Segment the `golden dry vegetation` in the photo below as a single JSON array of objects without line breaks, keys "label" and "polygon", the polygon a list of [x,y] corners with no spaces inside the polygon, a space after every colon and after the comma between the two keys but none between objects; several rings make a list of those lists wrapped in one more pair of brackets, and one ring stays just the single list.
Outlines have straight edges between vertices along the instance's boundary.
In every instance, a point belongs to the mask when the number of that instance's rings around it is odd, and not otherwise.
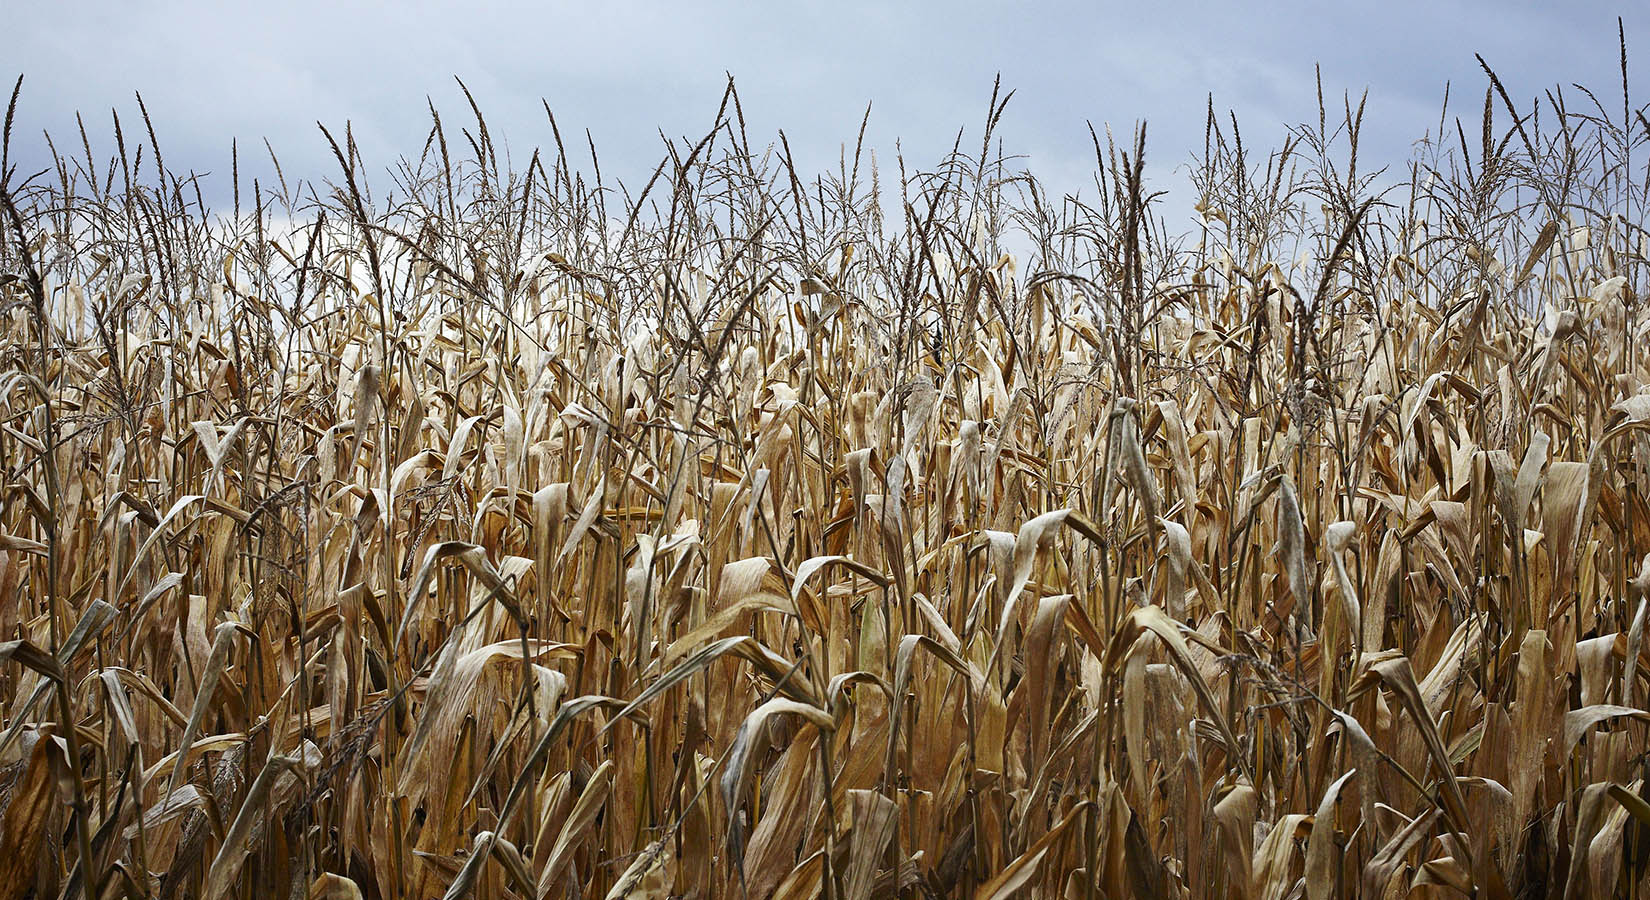
[{"label": "golden dry vegetation", "polygon": [[0,325],[0,897],[619,898],[1644,896],[1650,854],[1645,623],[1650,574],[1650,345],[1644,308],[1647,121],[1569,88],[1520,106],[1489,76],[1486,94],[1399,169],[1358,165],[1359,103],[1288,133],[1283,150],[1259,153],[1211,111],[1208,147],[1188,169],[1202,221],[1185,236],[1142,177],[1145,140],[1098,137],[1087,200],[1053,197],[994,142],[1004,100],[994,96],[984,132],[925,173],[849,146],[836,173],[796,173],[786,143],[752,148],[732,87],[703,141],[676,142],[645,189],[620,190],[560,143],[513,171],[480,116],[433,126],[425,150],[370,188],[348,133],[328,133],[340,165],[330,182],[234,184],[233,209],[206,211],[195,180],[166,171],[153,129],[128,126],[113,160],[66,152],[42,175],[6,170]]}]

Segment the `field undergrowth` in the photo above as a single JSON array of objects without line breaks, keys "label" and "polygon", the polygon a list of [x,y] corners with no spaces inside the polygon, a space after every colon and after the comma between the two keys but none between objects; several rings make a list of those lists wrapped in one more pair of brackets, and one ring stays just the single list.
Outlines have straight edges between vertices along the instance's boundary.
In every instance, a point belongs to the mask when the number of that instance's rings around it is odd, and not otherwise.
[{"label": "field undergrowth", "polygon": [[732,84],[703,139],[675,142],[646,186],[605,183],[591,151],[554,144],[512,167],[473,99],[458,125],[434,112],[423,151],[369,180],[347,130],[326,132],[339,167],[313,182],[233,183],[229,208],[207,210],[199,180],[168,170],[148,116],[111,123],[120,151],[108,160],[52,143],[52,169],[17,172],[13,123],[28,121],[28,91],[7,111],[0,296],[0,897],[616,898],[919,897],[1636,897],[1650,889],[1646,606],[1650,585],[1650,319],[1645,313],[1650,122],[1622,96],[1569,87],[1517,102],[1488,70],[1403,166],[1378,171],[1357,157],[1363,107],[1352,97],[1263,151],[1211,108],[1206,147],[1183,171],[1199,201],[1189,221],[1144,184],[1145,133],[1095,135],[1093,181],[1077,196],[1050,194],[996,136],[1007,98],[994,92],[982,127],[928,171],[848,143],[835,172],[796,172],[787,142],[752,143]]}]

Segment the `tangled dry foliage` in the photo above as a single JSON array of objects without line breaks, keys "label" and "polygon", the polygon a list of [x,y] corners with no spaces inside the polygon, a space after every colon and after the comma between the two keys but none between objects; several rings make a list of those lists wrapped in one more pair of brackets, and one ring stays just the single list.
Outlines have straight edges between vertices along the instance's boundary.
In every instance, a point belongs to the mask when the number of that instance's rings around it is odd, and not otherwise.
[{"label": "tangled dry foliage", "polygon": [[833,175],[803,181],[784,142],[753,153],[732,84],[705,138],[678,143],[636,196],[579,173],[561,144],[513,172],[479,114],[457,133],[433,111],[429,144],[375,197],[345,132],[335,183],[234,185],[234,211],[209,214],[194,181],[167,172],[151,127],[106,164],[59,154],[55,172],[6,175],[0,525],[0,713],[0,897],[141,897],[1155,897],[1640,896],[1646,887],[1646,590],[1650,585],[1650,352],[1640,290],[1646,268],[1646,117],[1572,87],[1518,106],[1486,67],[1485,104],[1420,144],[1406,172],[1358,168],[1361,103],[1288,132],[1283,150],[1258,156],[1211,107],[1206,151],[1190,169],[1202,226],[1174,239],[1142,182],[1144,130],[1121,147],[1098,135],[1091,200],[1053,199],[992,142],[1006,99],[994,93],[976,155],[959,146],[934,172],[889,174],[856,146]]}]

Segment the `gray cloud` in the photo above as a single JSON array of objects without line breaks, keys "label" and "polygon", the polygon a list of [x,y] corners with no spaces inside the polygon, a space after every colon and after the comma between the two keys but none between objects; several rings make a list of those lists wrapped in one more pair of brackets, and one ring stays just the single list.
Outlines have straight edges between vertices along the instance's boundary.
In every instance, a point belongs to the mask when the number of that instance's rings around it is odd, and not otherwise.
[{"label": "gray cloud", "polygon": [[[230,139],[239,138],[245,171],[259,173],[260,139],[272,142],[289,177],[323,177],[334,171],[316,120],[335,128],[350,120],[365,157],[376,165],[418,152],[429,124],[424,98],[429,95],[451,125],[469,118],[455,74],[475,91],[493,132],[520,157],[552,140],[539,98],[554,108],[565,137],[582,147],[584,129],[592,131],[608,178],[644,179],[660,156],[658,136],[698,135],[709,123],[727,73],[736,77],[753,140],[765,144],[784,128],[804,170],[832,165],[874,100],[868,140],[888,160],[897,138],[914,165],[933,165],[964,125],[976,141],[994,74],[1018,92],[1002,125],[1006,146],[1059,190],[1081,187],[1093,163],[1085,120],[1126,135],[1136,120],[1149,119],[1151,172],[1161,181],[1202,146],[1206,96],[1212,92],[1217,111],[1235,110],[1251,142],[1273,145],[1286,125],[1317,118],[1313,63],[1321,64],[1327,100],[1369,89],[1365,153],[1395,162],[1436,122],[1446,80],[1455,84],[1456,112],[1473,117],[1485,83],[1472,53],[1481,52],[1523,103],[1548,86],[1580,81],[1607,98],[1619,98],[1615,15],[1625,12],[1629,49],[1650,47],[1650,13],[1603,4],[1415,3],[1357,4],[1283,2],[1251,7],[1220,3],[816,3],[388,4],[292,2],[277,4],[94,2],[14,5],[6,67],[27,75],[14,152],[26,168],[46,165],[44,129],[63,147],[78,145],[73,113],[81,111],[99,152],[110,147],[109,109],[118,109],[130,141],[140,128],[133,90],[146,98],[170,168],[227,174]],[[213,196],[225,196],[225,178],[212,181]],[[1635,66],[1635,88],[1650,88]]]}]

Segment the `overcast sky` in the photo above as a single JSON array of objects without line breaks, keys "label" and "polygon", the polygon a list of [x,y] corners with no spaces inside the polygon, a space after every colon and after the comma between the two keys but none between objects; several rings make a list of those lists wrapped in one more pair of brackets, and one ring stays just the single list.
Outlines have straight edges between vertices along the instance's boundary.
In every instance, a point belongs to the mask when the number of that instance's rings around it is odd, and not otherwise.
[{"label": "overcast sky", "polygon": [[62,146],[78,144],[73,113],[83,112],[95,146],[110,147],[110,108],[119,110],[130,140],[138,123],[133,91],[142,91],[170,169],[214,172],[211,195],[226,198],[230,140],[240,138],[244,172],[257,170],[246,157],[268,137],[290,177],[329,177],[335,171],[315,123],[352,123],[363,154],[374,163],[418,153],[429,125],[425,96],[432,98],[451,128],[469,118],[454,74],[474,90],[495,137],[522,161],[551,138],[540,97],[555,111],[564,137],[593,133],[606,177],[640,182],[660,159],[659,130],[672,138],[705,132],[728,72],[737,80],[753,142],[768,143],[784,128],[802,168],[829,166],[856,131],[867,102],[874,103],[867,141],[888,161],[898,138],[915,166],[933,166],[962,125],[976,137],[995,74],[1017,92],[999,133],[1057,191],[1086,185],[1092,159],[1085,121],[1127,135],[1135,120],[1149,119],[1149,174],[1183,184],[1175,169],[1201,150],[1206,98],[1238,115],[1248,144],[1275,144],[1285,125],[1316,119],[1313,64],[1321,64],[1327,97],[1369,90],[1365,152],[1396,161],[1436,122],[1445,82],[1454,83],[1452,111],[1472,118],[1486,83],[1472,54],[1482,53],[1523,106],[1547,86],[1580,82],[1620,108],[1615,16],[1624,14],[1634,91],[1650,100],[1650,12],[1642,3],[1396,3],[1280,2],[1253,6],[1210,3],[775,3],[595,2],[542,4],[286,2],[265,3],[43,2],[3,0],[10,33],[0,68],[26,75],[13,152],[26,168],[45,165],[44,129]]}]

